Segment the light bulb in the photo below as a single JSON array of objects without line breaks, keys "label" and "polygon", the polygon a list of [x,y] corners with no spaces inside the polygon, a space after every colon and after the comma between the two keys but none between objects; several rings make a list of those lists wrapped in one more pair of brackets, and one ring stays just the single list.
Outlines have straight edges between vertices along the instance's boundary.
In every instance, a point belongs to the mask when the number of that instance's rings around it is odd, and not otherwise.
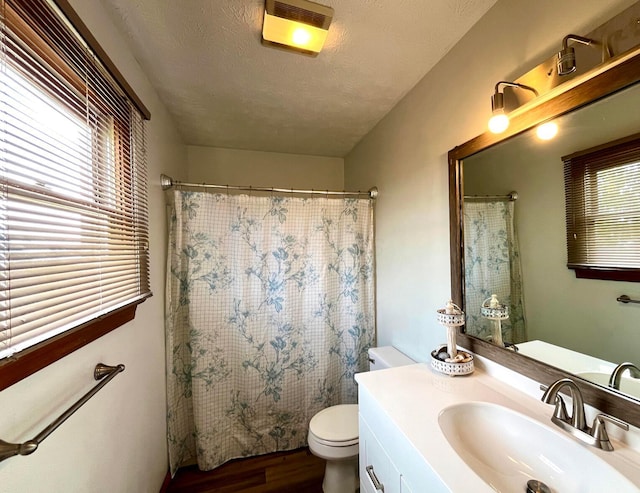
[{"label": "light bulb", "polygon": [[509,119],[507,115],[501,110],[497,110],[490,119],[488,123],[489,130],[493,133],[497,133],[496,134],[504,132],[509,126]]},{"label": "light bulb", "polygon": [[545,140],[549,140],[553,138],[557,135],[558,131],[558,125],[554,122],[548,122],[538,126],[536,131],[539,139]]},{"label": "light bulb", "polygon": [[310,32],[302,27],[298,27],[293,31],[292,36],[292,40],[295,45],[300,46],[304,46],[310,42],[312,36]]}]

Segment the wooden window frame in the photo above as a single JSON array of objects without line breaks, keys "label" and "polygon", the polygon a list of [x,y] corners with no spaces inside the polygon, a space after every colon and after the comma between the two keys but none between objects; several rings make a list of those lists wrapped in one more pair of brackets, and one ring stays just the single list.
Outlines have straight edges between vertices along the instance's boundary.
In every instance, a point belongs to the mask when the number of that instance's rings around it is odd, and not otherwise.
[{"label": "wooden window frame", "polygon": [[[153,294],[150,292],[130,303],[30,347],[0,360],[0,390],[5,389],[42,369],[134,319],[137,306]],[[58,7],[91,49],[98,57],[111,76],[146,120],[150,119],[150,112],[135,93],[74,10],[66,0],[55,0]],[[31,46],[41,57],[57,67],[68,83],[77,88],[81,82],[78,77],[70,68],[64,69],[66,65],[55,51],[42,41],[33,27],[20,20],[20,35],[27,35],[32,42]],[[121,132],[131,132],[129,123],[122,121],[114,114],[113,127],[116,141],[122,140]],[[115,170],[117,175],[121,175],[132,163],[124,163],[116,156]],[[12,15],[14,26],[18,17],[13,10],[7,7],[4,11]],[[107,208],[118,207],[118,197],[115,204],[103,204]],[[69,105],[70,111],[75,110]]]}]

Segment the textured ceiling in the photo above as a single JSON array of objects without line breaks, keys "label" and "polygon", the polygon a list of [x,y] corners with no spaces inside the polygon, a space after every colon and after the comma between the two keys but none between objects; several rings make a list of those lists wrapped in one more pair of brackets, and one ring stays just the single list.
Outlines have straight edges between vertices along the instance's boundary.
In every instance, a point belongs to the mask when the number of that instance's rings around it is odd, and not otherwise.
[{"label": "textured ceiling", "polygon": [[173,117],[186,144],[339,157],[345,156],[358,142],[447,52],[497,0],[326,0],[319,2],[334,7],[335,12],[325,48],[316,59],[263,46],[260,42],[264,0],[101,0],[105,7],[126,38],[134,54]]}]

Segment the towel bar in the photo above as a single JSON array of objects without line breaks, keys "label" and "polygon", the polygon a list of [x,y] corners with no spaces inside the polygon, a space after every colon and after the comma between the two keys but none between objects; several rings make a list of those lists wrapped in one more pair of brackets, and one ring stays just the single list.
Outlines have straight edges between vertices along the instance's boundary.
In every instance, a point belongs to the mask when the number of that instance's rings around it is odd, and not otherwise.
[{"label": "towel bar", "polygon": [[631,299],[629,296],[625,295],[621,295],[616,299],[618,302],[625,303],[636,303],[640,304],[640,300]]},{"label": "towel bar", "polygon": [[112,366],[98,363],[94,370],[94,379],[102,381],[96,385],[41,432],[32,439],[20,444],[10,443],[0,440],[0,462],[16,455],[28,455],[34,452],[42,441],[46,438],[74,413],[81,407],[94,395],[120,372],[124,371],[125,367],[123,364]]}]

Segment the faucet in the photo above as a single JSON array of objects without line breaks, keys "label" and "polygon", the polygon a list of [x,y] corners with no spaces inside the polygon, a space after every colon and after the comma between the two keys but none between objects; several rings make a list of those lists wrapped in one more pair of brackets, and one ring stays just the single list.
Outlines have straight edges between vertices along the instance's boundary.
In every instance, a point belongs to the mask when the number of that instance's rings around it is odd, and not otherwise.
[{"label": "faucet", "polygon": [[[545,390],[541,400],[547,404],[555,404],[555,409],[551,421],[583,442],[606,451],[612,451],[613,447],[609,439],[605,425],[607,421],[625,430],[629,430],[629,425],[623,421],[606,414],[599,414],[595,416],[592,427],[588,427],[585,422],[584,400],[578,387],[570,378],[564,378],[554,382]],[[569,390],[572,400],[572,415],[568,417],[564,401],[558,392],[565,387]],[[619,370],[618,375],[623,372],[626,367]]]},{"label": "faucet", "polygon": [[519,350],[515,343],[505,342],[504,343],[504,347],[508,349],[515,351],[513,352],[518,352]]},{"label": "faucet", "polygon": [[618,365],[613,371],[610,378],[608,385],[611,388],[615,389],[620,390],[620,385],[622,374],[628,369],[632,378],[640,378],[640,368],[629,362],[625,362]]},{"label": "faucet", "polygon": [[[586,426],[585,421],[584,404],[582,395],[576,384],[570,378],[563,378],[553,383],[547,388],[542,397],[542,401],[547,404],[554,404],[556,405],[552,421],[562,427],[558,421],[565,424],[570,423],[571,427],[583,431]],[[568,387],[572,402],[572,414],[570,419],[567,417],[565,403],[558,393],[563,387]]]}]

